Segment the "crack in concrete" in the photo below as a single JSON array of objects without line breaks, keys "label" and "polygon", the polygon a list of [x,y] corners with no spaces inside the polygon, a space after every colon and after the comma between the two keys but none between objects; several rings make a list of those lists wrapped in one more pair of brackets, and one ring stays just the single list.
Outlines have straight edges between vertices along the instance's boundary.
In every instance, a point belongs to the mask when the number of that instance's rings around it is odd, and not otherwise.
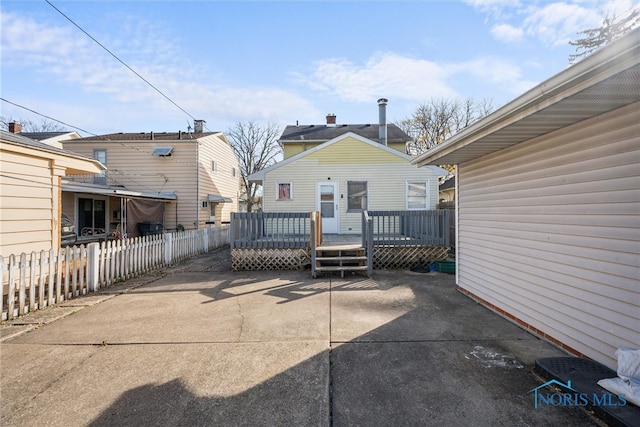
[{"label": "crack in concrete", "polygon": [[242,336],[245,322],[245,316],[244,316],[240,302],[240,297],[238,296],[235,298],[238,309],[239,314],[241,319],[238,336],[236,340],[238,342],[240,341]]}]

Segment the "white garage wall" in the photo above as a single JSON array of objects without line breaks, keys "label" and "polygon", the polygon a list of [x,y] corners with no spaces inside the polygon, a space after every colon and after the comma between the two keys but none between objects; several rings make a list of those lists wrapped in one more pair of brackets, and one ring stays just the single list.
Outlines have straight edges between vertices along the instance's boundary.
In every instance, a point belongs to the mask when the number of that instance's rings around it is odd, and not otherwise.
[{"label": "white garage wall", "polygon": [[640,104],[637,103],[461,165],[458,169],[459,212],[458,281],[460,287],[540,334],[573,350],[614,368],[616,364],[614,353],[617,347],[640,347],[640,122],[639,118]]}]

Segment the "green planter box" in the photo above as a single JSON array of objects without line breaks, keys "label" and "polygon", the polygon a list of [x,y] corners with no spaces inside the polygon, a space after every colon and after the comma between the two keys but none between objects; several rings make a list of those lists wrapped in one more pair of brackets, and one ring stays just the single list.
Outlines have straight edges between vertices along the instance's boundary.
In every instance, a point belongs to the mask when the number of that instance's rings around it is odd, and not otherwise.
[{"label": "green planter box", "polygon": [[440,272],[453,274],[455,273],[456,265],[455,261],[438,261],[436,262],[437,266],[437,270]]}]

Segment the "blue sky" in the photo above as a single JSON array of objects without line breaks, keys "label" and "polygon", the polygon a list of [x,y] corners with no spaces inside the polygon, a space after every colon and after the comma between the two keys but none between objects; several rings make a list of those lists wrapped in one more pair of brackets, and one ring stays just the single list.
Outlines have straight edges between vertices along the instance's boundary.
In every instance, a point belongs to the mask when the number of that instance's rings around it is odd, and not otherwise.
[{"label": "blue sky", "polygon": [[[569,66],[567,56],[575,51],[568,43],[578,31],[600,25],[605,11],[621,13],[640,5],[637,0],[591,1],[521,1],[515,0],[411,1],[49,1],[182,108],[187,115],[116,60],[44,0],[2,0],[1,7],[1,97],[92,133],[170,131],[186,130],[193,117],[206,120],[208,130],[226,131],[237,122],[253,121],[278,125],[324,123],[326,114],[336,114],[338,123],[375,123],[378,119],[377,98],[388,98],[387,117],[390,122],[406,118],[421,103],[433,98],[458,98],[489,99],[496,109]],[[42,121],[39,116],[1,101],[1,116]]]}]

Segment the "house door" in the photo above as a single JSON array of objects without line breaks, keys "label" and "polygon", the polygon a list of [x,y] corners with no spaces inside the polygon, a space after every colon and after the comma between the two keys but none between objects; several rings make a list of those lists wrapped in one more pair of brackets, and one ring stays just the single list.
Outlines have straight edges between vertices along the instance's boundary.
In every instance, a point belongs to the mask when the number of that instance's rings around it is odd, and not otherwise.
[{"label": "house door", "polygon": [[339,230],[338,206],[339,202],[338,195],[338,182],[326,181],[328,182],[319,182],[317,186],[317,209],[322,213],[322,232],[328,234],[337,234]]}]

